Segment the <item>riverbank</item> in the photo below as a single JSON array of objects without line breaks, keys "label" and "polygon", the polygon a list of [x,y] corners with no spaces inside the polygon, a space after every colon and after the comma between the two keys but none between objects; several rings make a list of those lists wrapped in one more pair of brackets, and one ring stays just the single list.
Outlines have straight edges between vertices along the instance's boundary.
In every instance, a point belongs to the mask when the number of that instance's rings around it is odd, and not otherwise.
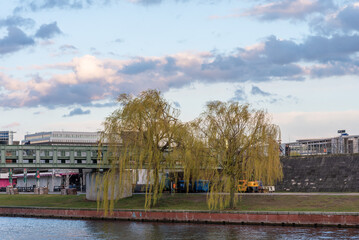
[{"label": "riverbank", "polygon": [[[276,195],[252,194],[239,197],[236,209],[227,211],[243,211],[298,212],[359,212],[359,197],[356,195],[334,195],[331,193],[327,195]],[[41,207],[58,208],[75,209],[79,208],[84,209],[97,209],[97,202],[86,200],[85,195],[79,195],[75,196],[69,195],[44,195],[20,194],[18,195],[0,195],[0,206],[5,207]],[[180,210],[203,211],[207,211],[208,207],[206,201],[206,194],[178,194],[172,195],[168,194],[164,194],[157,205],[153,210]],[[115,205],[115,209],[143,209],[145,200],[144,194],[136,194],[131,197],[119,200]]]},{"label": "riverbank", "polygon": [[174,210],[170,211],[160,210],[116,210],[106,215],[103,211],[99,211],[92,209],[74,209],[52,208],[26,207],[28,208],[10,207],[0,207],[0,216],[25,217],[60,218],[87,219],[117,220],[138,221],[173,222],[200,223],[233,224],[252,224],[271,225],[294,226],[325,226],[348,227],[354,227],[359,228],[359,213],[337,213],[333,212],[329,213],[309,212],[255,212],[233,211],[204,211]]},{"label": "riverbank", "polygon": [[102,210],[98,211],[96,202],[86,200],[84,195],[73,196],[53,195],[35,195],[26,194],[22,195],[0,195],[0,216],[59,218],[92,219],[126,220],[137,221],[186,222],[199,223],[244,224],[282,225],[301,226],[326,226],[359,227],[359,196],[343,195],[270,195],[254,194],[240,197],[236,209],[223,211],[209,211],[206,202],[206,194],[164,194],[159,203],[153,210],[143,210],[145,196],[141,194],[135,195],[129,198],[119,200],[115,205],[115,211],[106,215]]}]

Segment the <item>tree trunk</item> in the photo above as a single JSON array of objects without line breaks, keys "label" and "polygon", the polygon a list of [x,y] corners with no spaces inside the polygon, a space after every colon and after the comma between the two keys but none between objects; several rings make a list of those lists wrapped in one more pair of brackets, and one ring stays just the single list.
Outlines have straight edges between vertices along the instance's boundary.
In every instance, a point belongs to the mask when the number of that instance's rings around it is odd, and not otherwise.
[{"label": "tree trunk", "polygon": [[230,209],[234,209],[235,207],[235,201],[234,203],[235,197],[236,183],[236,179],[234,175],[233,174],[230,178],[230,196],[229,205]]},{"label": "tree trunk", "polygon": [[150,204],[150,208],[155,207],[157,203],[159,192],[160,192],[159,187],[159,172],[157,168],[155,168],[154,171],[154,179],[152,193],[149,194],[152,194],[152,199]]}]

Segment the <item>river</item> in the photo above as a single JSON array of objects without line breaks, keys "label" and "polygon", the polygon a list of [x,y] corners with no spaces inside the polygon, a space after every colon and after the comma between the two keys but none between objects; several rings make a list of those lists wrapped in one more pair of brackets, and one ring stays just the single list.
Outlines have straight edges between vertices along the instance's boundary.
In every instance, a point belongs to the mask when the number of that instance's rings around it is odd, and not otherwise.
[{"label": "river", "polygon": [[78,220],[55,219],[35,218],[9,217],[0,217],[0,240],[20,240],[25,239],[29,240],[56,239],[86,239],[90,240],[101,239],[148,240],[166,239],[207,240],[219,240],[226,239],[230,240],[239,239],[343,239],[359,239],[359,229],[355,228],[307,227],[291,227],[247,225],[227,225],[203,224],[163,223],[118,221]]}]

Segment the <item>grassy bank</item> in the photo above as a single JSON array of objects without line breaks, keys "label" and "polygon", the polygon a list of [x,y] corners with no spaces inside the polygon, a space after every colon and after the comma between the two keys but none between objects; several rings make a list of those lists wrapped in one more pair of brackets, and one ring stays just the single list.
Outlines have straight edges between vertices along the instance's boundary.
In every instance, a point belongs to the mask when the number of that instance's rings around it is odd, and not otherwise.
[{"label": "grassy bank", "polygon": [[[243,196],[239,199],[236,210],[245,211],[308,211],[331,212],[359,212],[359,196],[318,195],[314,196],[309,195],[301,196],[286,195],[280,196],[281,195],[266,196],[258,194]],[[31,206],[38,207],[76,208],[96,208],[98,203],[85,200],[85,195],[73,196],[51,195],[0,195],[0,206],[31,207]],[[168,210],[208,210],[206,202],[206,195],[196,194],[176,194],[172,196],[168,194],[164,194],[158,205],[155,209]],[[135,196],[118,201],[115,206],[116,209],[143,209],[145,197],[144,195],[133,195]]]}]

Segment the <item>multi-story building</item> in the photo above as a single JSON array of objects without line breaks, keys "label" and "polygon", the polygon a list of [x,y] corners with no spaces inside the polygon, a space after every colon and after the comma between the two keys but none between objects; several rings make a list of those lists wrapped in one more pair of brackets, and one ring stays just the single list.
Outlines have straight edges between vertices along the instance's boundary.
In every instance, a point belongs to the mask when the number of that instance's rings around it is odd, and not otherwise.
[{"label": "multi-story building", "polygon": [[[23,141],[22,139],[22,144],[27,144],[34,145],[32,144],[51,145],[97,145],[99,142],[101,136],[101,132],[86,132],[64,131],[50,131],[48,132],[42,132],[31,134],[26,134]],[[66,173],[64,176],[66,180],[65,183],[65,187],[68,187],[71,182],[71,174],[75,174],[77,176],[76,179],[82,179],[75,183],[76,187],[81,189],[85,189],[86,183],[84,179],[85,174],[85,170],[81,169],[79,170],[73,170],[70,175]],[[49,187],[50,186],[49,190],[54,191],[59,184],[57,179],[55,182],[53,180],[49,181],[50,177],[47,176],[46,179],[41,181],[40,185]],[[58,154],[64,154],[65,157],[70,152],[58,152]],[[68,170],[61,169],[60,172],[68,172]],[[29,173],[29,176],[31,176],[35,173]],[[45,175],[50,173],[40,173]],[[56,170],[52,170],[52,174]],[[18,175],[21,178],[22,174]],[[34,184],[33,182],[30,184]]]},{"label": "multi-story building", "polygon": [[99,143],[100,137],[100,132],[83,132],[63,131],[53,131],[49,132],[42,132],[31,134],[27,134],[22,142],[24,144],[36,144],[57,145],[95,145]]},{"label": "multi-story building", "polygon": [[13,133],[15,132],[9,131],[0,131],[0,144],[5,145],[13,145]]},{"label": "multi-story building", "polygon": [[305,139],[298,140],[295,142],[285,144],[285,156],[308,155],[333,154],[346,154],[359,153],[359,135],[348,135],[347,133],[338,131],[340,134],[340,136],[329,138]]}]

